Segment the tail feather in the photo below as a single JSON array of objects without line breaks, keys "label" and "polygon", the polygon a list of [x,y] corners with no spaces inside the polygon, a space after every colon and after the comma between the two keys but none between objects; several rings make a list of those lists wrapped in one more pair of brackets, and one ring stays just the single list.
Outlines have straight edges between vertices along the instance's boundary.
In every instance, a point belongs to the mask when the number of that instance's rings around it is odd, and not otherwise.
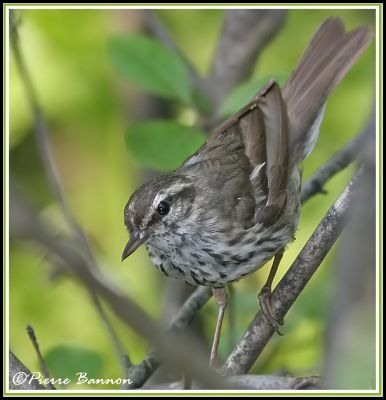
[{"label": "tail feather", "polygon": [[296,69],[284,86],[282,92],[287,108],[289,124],[290,140],[289,146],[294,162],[301,162],[312,150],[317,138],[327,97],[333,88],[340,82],[347,72],[371,41],[372,36],[367,28],[362,27],[345,34],[342,21],[338,18],[329,18],[316,32]]},{"label": "tail feather", "polygon": [[[322,24],[314,35],[304,53],[298,65],[288,81],[287,81],[283,90],[287,98],[295,98],[298,94],[304,84],[304,76],[308,76],[311,69],[315,67],[315,60],[319,60],[322,57],[331,52],[336,43],[344,34],[344,27],[342,21],[338,18],[332,18],[334,17],[328,19]],[[320,48],[324,49],[324,54],[320,54]]]}]

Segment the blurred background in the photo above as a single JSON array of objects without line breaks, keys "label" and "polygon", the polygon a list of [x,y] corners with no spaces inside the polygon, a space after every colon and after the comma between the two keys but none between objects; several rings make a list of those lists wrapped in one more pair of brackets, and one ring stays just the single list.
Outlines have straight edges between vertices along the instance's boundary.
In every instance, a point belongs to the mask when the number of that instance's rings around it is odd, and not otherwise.
[{"label": "blurred background", "polygon": [[[20,12],[21,22],[19,30],[21,47],[34,82],[49,130],[49,139],[68,202],[79,223],[83,228],[104,272],[123,287],[127,294],[156,319],[166,318],[165,303],[170,297],[170,287],[177,283],[164,277],[151,264],[143,247],[121,264],[120,257],[128,236],[123,224],[123,208],[130,194],[150,176],[173,167],[201,143],[204,137],[198,132],[193,144],[181,145],[181,152],[176,151],[175,159],[160,161],[154,165],[144,160],[127,137],[130,127],[149,116],[147,107],[155,107],[142,88],[123,77],[115,67],[108,50],[108,42],[114,35],[143,31],[143,18],[140,10],[58,10],[31,9]],[[34,327],[43,352],[53,375],[67,376],[75,371],[84,370],[94,377],[119,377],[121,372],[112,345],[85,290],[74,280],[56,273],[48,254],[32,243],[10,240],[9,288],[10,348],[32,370],[39,370],[36,356],[25,332],[27,322]],[[331,271],[336,251],[335,246],[287,316],[283,330],[284,337],[275,336],[254,366],[253,372],[267,374],[283,371],[296,375],[318,375],[323,361],[324,330],[331,305],[331,294],[335,289]],[[364,128],[371,113],[375,79],[375,47],[373,43],[330,97],[316,148],[304,164],[305,180],[324,162]],[[41,217],[54,225],[59,236],[65,234],[67,228],[49,189],[35,143],[33,117],[12,54],[10,60],[10,128],[9,147],[10,179],[16,182],[33,201]],[[283,28],[261,54],[253,74],[255,80],[287,76],[295,66],[313,33],[324,19],[333,15],[342,17],[348,30],[366,24],[375,32],[375,12],[367,10],[300,10],[289,10]],[[193,10],[157,10],[156,13],[183,54],[202,76],[208,73],[220,32],[225,10]],[[351,177],[355,169],[353,165],[335,176],[326,186],[327,195],[316,195],[304,205],[295,242],[288,247],[276,279],[284,274],[319,222]],[[269,272],[268,266],[248,278],[233,285],[234,319],[232,330],[226,317],[220,345],[221,356],[226,357],[235,342],[244,332],[258,307],[257,295]],[[142,360],[149,346],[133,331],[128,330],[113,315],[109,315],[132,361],[136,363]],[[163,105],[156,101],[157,111],[152,114],[166,115],[187,125],[197,122],[197,111],[188,106],[171,102]],[[209,346],[213,334],[217,308],[211,299],[197,317],[199,328]]]}]

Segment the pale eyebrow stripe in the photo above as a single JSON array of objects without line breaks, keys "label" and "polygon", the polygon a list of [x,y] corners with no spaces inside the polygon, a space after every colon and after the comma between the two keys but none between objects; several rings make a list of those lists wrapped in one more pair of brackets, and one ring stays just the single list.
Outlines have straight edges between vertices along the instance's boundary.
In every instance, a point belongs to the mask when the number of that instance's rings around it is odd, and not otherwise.
[{"label": "pale eyebrow stripe", "polygon": [[190,186],[190,182],[181,181],[183,182],[178,182],[171,186],[168,191],[164,190],[165,189],[160,190],[154,198],[148,212],[141,222],[141,229],[144,229],[149,223],[154,214],[155,211],[159,203],[169,197],[174,195],[178,193],[184,189]]}]

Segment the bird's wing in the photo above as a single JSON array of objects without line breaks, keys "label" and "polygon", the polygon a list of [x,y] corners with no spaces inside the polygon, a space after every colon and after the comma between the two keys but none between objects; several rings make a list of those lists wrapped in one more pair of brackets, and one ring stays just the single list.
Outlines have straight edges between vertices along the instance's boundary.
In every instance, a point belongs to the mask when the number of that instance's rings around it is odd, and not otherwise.
[{"label": "bird's wing", "polygon": [[255,167],[260,169],[258,186],[260,190],[265,196],[264,212],[257,214],[257,219],[261,222],[271,223],[277,218],[284,206],[286,198],[285,193],[288,171],[288,129],[286,108],[282,98],[280,89],[276,82],[272,81],[257,93],[253,100],[217,128],[202,147],[193,155],[186,160],[183,166],[191,166],[197,163],[204,163],[210,167],[212,163],[219,162],[223,164],[228,163],[235,165],[239,162],[245,166],[245,159],[247,164],[240,173],[246,174],[249,183]]},{"label": "bird's wing", "polygon": [[278,217],[285,206],[286,202],[286,190],[288,174],[288,121],[286,108],[282,97],[280,89],[276,82],[271,82],[271,84],[263,91],[258,94],[258,107],[261,113],[264,126],[265,148],[266,152],[265,171],[267,182],[267,201],[265,206],[258,218],[262,222],[270,224]]}]

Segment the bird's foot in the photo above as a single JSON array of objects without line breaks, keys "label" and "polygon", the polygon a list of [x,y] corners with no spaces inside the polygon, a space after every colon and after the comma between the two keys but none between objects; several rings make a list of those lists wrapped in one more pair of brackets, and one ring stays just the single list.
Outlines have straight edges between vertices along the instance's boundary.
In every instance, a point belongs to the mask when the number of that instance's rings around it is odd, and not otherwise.
[{"label": "bird's foot", "polygon": [[258,296],[263,316],[266,321],[275,329],[276,333],[282,336],[283,334],[281,333],[279,328],[284,324],[284,321],[282,320],[279,321],[274,315],[272,308],[271,301],[271,288],[267,286],[264,286]]}]

